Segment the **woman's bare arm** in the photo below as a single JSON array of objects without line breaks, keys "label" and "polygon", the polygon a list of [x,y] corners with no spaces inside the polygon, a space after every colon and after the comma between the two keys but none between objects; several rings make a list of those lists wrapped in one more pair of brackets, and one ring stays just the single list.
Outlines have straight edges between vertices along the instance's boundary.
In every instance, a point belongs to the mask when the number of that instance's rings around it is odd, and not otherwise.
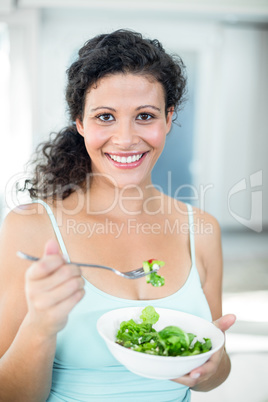
[{"label": "woman's bare arm", "polygon": [[[235,323],[235,316],[231,314],[222,317],[222,277],[223,265],[222,258],[221,235],[219,224],[215,218],[208,214],[196,209],[196,219],[207,223],[207,228],[211,226],[211,232],[205,233],[200,233],[195,236],[196,242],[196,252],[201,257],[197,260],[201,261],[205,274],[205,278],[203,286],[203,290],[209,304],[214,324],[220,328],[224,332]],[[176,381],[188,386],[197,391],[208,391],[215,388],[225,381],[229,374],[231,367],[230,360],[226,352],[224,347],[217,352],[202,366],[193,370],[187,375],[180,378]]]},{"label": "woman's bare arm", "polygon": [[[203,258],[206,275],[206,279],[203,288],[206,297],[210,307],[214,324],[220,328],[224,332],[235,323],[235,316],[231,314],[226,316],[222,317],[222,291],[223,263],[221,237],[221,232],[220,227],[216,219],[209,214],[205,214],[206,221],[211,225],[212,231],[211,235],[203,236],[201,239],[200,245],[203,249]],[[215,388],[224,382],[230,373],[231,367],[229,356],[228,356],[224,347],[211,357],[211,359],[199,370],[193,371],[192,375],[199,373],[200,375],[198,383],[191,388],[197,391],[208,391]]]},{"label": "woman's bare arm", "polygon": [[57,243],[53,240],[47,243],[44,257],[41,261],[30,266],[28,262],[20,260],[15,254],[19,249],[39,255],[46,235],[40,235],[40,229],[45,222],[43,217],[33,215],[25,217],[12,211],[7,217],[2,228],[0,239],[0,340],[0,401],[45,401],[50,393],[53,361],[55,353],[57,332],[66,324],[69,311],[83,297],[83,283],[79,268],[66,265],[60,255]]}]

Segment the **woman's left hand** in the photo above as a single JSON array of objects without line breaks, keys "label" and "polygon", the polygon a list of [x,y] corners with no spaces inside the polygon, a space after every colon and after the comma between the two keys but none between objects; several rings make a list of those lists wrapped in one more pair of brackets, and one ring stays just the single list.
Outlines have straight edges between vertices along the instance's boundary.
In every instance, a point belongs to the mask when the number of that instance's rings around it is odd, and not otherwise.
[{"label": "woman's left hand", "polygon": [[[224,346],[220,350],[215,352],[207,362],[201,366],[193,370],[188,374],[181,377],[172,381],[182,384],[191,388],[198,388],[198,385],[208,380],[214,376],[219,370],[221,365],[227,359],[223,359],[224,355],[227,357]],[[216,326],[224,333],[234,324],[236,319],[235,315],[231,314],[227,314],[212,323]],[[222,370],[223,374],[226,371],[223,366]]]}]

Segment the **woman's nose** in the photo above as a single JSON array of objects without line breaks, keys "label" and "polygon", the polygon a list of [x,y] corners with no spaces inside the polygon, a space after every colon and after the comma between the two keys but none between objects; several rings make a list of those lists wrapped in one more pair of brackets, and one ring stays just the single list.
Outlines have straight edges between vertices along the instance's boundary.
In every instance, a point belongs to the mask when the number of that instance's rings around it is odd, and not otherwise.
[{"label": "woman's nose", "polygon": [[138,143],[139,141],[137,134],[133,125],[131,122],[125,121],[127,122],[122,122],[118,124],[115,128],[115,131],[113,136],[113,140],[114,144],[123,148],[129,148],[134,145]]}]

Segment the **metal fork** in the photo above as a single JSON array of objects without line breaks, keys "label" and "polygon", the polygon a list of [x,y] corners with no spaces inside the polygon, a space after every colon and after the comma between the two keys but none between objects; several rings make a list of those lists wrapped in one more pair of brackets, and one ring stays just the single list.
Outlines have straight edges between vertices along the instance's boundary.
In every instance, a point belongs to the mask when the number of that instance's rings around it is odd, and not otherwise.
[{"label": "metal fork", "polygon": [[[158,271],[159,267],[156,263],[155,266],[153,270],[149,272],[144,272],[144,268],[139,268],[134,270],[125,272],[121,272],[113,268],[106,266],[94,264],[90,264],[73,262],[66,262],[66,264],[70,264],[75,265],[82,267],[84,267],[104,269],[111,271],[120,276],[129,279],[137,279]],[[18,250],[17,254],[20,258],[32,261],[37,261],[41,259],[33,256],[32,256]]]}]

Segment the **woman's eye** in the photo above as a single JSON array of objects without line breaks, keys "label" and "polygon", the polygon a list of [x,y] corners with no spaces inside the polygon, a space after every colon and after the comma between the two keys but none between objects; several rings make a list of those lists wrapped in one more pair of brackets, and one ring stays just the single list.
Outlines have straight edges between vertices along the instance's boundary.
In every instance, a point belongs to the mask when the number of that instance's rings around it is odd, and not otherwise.
[{"label": "woman's eye", "polygon": [[147,113],[142,113],[138,115],[137,118],[138,120],[147,121],[152,119],[153,117],[153,116]]},{"label": "woman's eye", "polygon": [[98,115],[97,118],[104,122],[109,122],[114,120],[114,118],[112,114],[106,113],[104,114]]}]

